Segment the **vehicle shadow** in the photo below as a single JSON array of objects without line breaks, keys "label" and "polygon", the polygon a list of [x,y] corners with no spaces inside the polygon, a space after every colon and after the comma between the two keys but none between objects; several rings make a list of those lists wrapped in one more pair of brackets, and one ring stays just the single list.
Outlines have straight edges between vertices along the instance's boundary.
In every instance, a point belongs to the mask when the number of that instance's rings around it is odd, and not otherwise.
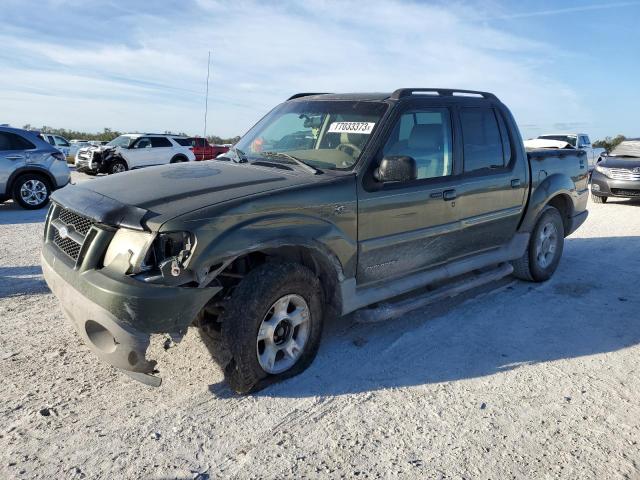
[{"label": "vehicle shadow", "polygon": [[0,299],[2,298],[22,296],[44,294],[51,293],[43,277],[41,267],[39,266],[32,266],[0,267]]},{"label": "vehicle shadow", "polygon": [[44,222],[48,210],[46,207],[36,210],[25,210],[13,201],[8,201],[0,204],[0,225],[23,224],[36,223],[40,223]]},{"label": "vehicle shadow", "polygon": [[[640,262],[637,252],[640,237],[567,238],[562,262],[551,281],[537,284],[518,281],[506,281],[412,313],[402,318],[376,324],[356,324],[349,316],[327,326],[318,355],[310,368],[298,376],[260,391],[255,395],[269,397],[302,397],[349,394],[382,389],[462,380],[486,376],[535,364],[616,351],[640,343],[640,323],[638,319],[640,296],[636,287]],[[229,390],[219,383],[209,386],[213,396],[229,396]]]}]

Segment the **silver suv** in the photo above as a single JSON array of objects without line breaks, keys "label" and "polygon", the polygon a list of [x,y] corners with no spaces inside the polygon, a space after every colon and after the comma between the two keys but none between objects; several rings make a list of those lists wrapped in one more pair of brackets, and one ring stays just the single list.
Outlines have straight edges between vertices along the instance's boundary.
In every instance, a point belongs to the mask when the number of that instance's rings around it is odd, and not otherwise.
[{"label": "silver suv", "polygon": [[48,202],[50,194],[55,190],[68,184],[70,180],[70,172],[64,154],[44,140],[38,137],[36,132],[15,128],[0,126],[0,202],[12,199],[25,209],[36,209],[44,207]]}]

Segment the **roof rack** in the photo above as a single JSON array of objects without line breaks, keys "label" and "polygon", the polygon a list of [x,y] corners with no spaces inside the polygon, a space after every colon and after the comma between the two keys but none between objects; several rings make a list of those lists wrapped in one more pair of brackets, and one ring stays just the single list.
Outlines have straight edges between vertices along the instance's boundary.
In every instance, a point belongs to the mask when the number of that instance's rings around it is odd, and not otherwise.
[{"label": "roof rack", "polygon": [[307,92],[303,93],[298,93],[293,95],[287,99],[287,101],[303,97],[317,95],[321,95],[328,94],[328,92]]},{"label": "roof rack", "polygon": [[416,92],[436,93],[440,96],[453,96],[456,94],[463,94],[480,96],[486,99],[498,99],[494,94],[486,92],[470,90],[454,89],[432,88],[402,88],[396,90],[391,94],[390,98],[396,100],[412,95]]}]

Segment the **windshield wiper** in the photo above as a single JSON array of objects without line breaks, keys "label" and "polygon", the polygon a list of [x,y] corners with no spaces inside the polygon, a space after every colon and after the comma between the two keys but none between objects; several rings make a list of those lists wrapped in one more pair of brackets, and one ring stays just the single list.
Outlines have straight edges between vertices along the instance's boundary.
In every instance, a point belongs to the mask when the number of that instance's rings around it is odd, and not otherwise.
[{"label": "windshield wiper", "polygon": [[309,172],[315,174],[320,174],[324,173],[322,170],[308,163],[289,154],[282,152],[268,151],[266,152],[260,152],[261,155],[267,157],[278,157],[285,158],[292,161],[296,164],[304,169]]}]

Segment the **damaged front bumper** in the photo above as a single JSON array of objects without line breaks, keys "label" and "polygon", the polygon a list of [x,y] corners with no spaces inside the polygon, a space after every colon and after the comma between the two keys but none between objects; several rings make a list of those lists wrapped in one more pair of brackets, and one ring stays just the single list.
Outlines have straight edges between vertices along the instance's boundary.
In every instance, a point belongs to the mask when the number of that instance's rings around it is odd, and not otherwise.
[{"label": "damaged front bumper", "polygon": [[94,268],[84,270],[81,265],[74,265],[61,255],[54,243],[45,241],[41,258],[44,277],[52,291],[59,299],[64,312],[86,345],[100,358],[138,380],[150,385],[159,386],[162,380],[156,375],[156,361],[146,359],[146,352],[150,342],[150,335],[157,333],[182,334],[207,302],[220,288],[173,287],[146,283],[124,276],[119,277],[108,271]]}]

